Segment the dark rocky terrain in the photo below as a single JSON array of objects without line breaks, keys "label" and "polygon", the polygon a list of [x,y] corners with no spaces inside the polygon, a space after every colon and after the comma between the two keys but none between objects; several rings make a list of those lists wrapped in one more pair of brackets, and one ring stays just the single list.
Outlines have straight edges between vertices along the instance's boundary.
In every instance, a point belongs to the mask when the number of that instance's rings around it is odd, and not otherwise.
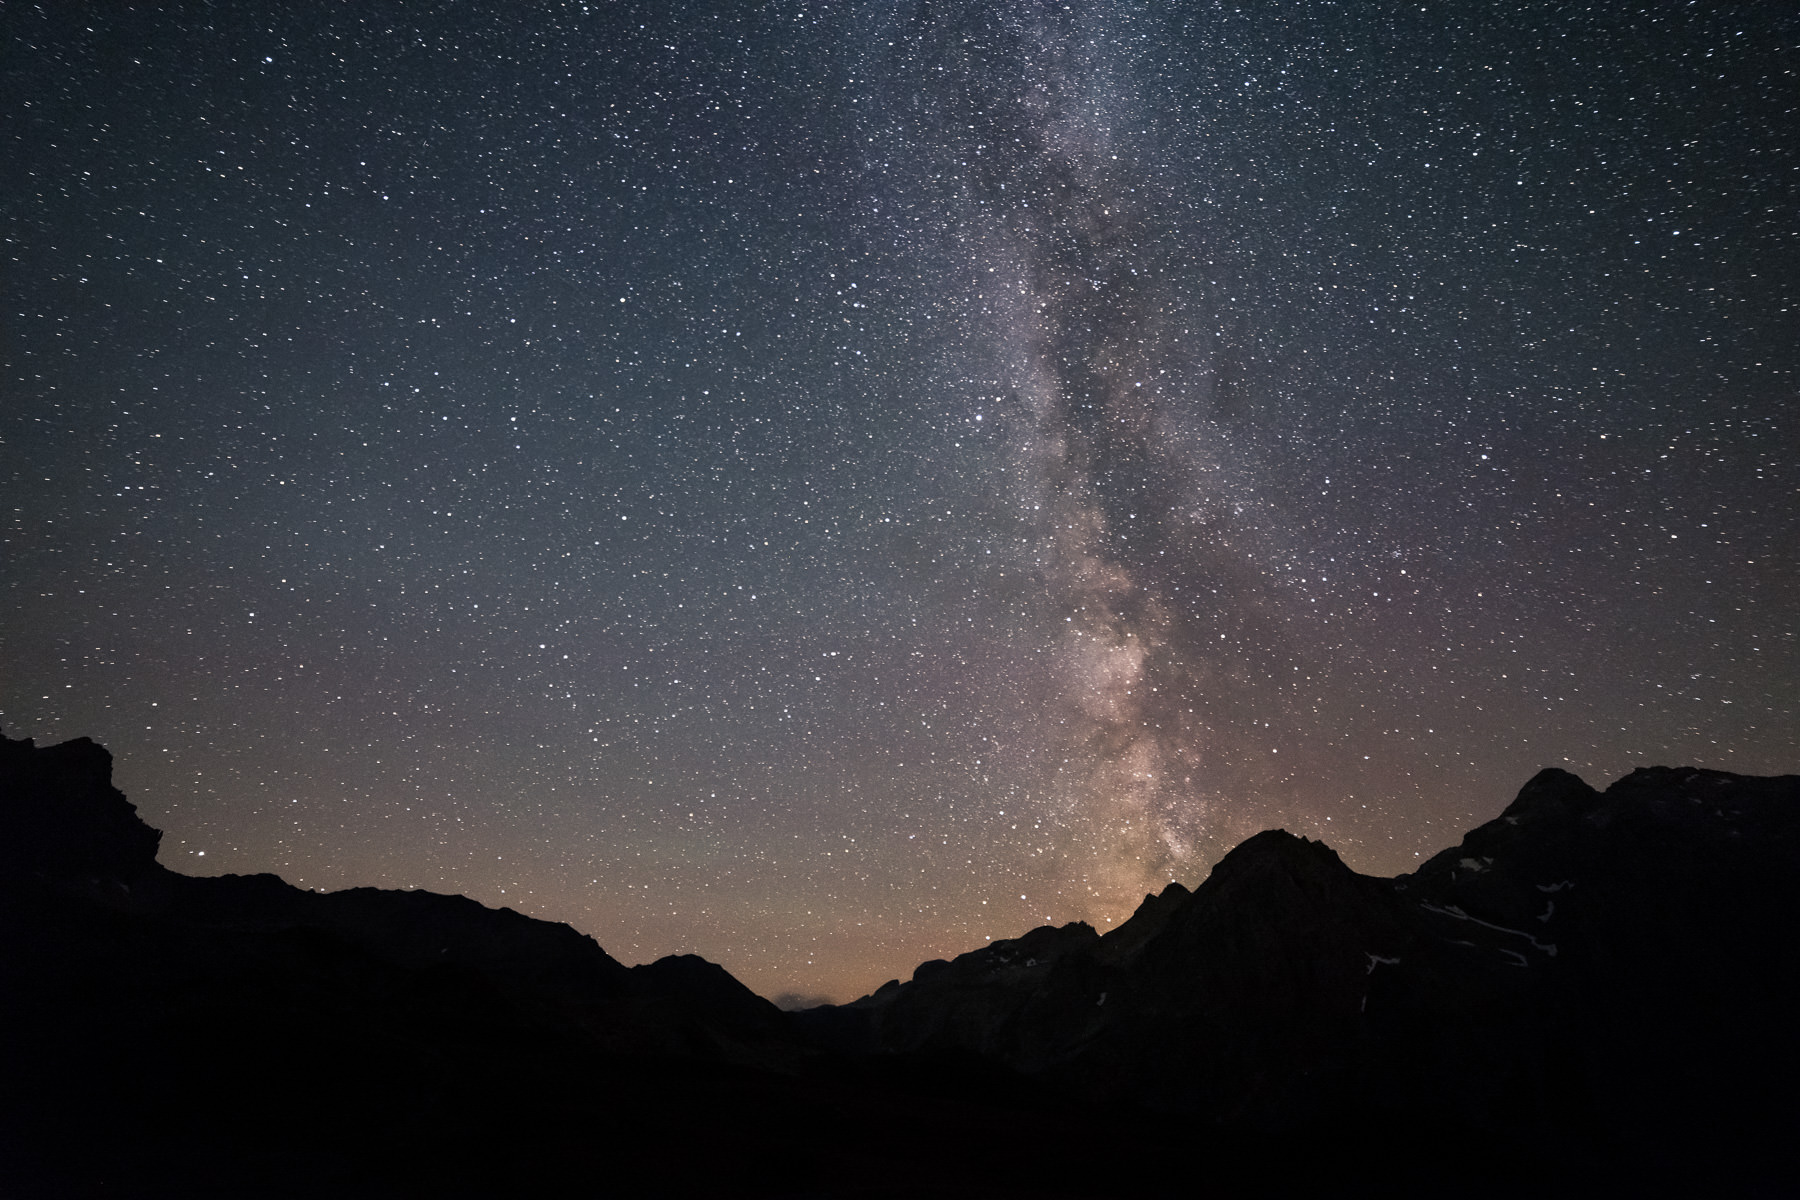
[{"label": "dark rocky terrain", "polygon": [[1232,851],[1194,893],[1174,884],[1104,937],[1082,924],[1042,929],[918,971],[849,1006],[800,1014],[801,1023],[846,1053],[968,1050],[1074,1095],[1188,1114],[1221,1131],[1355,1134],[1364,1145],[1427,1129],[1445,1140],[1476,1138],[1493,1154],[1542,1156],[1546,1161],[1658,1163],[1676,1173],[1700,1163],[1761,1163],[1800,1134],[1790,1083],[1800,1065],[1800,778],[1755,779],[1702,770],[1640,769],[1600,794],[1566,771],[1544,770],[1503,814],[1407,876],[1381,880],[1352,873],[1327,846],[1278,831],[1263,832]]},{"label": "dark rocky terrain", "polygon": [[1382,880],[1352,873],[1327,846],[1272,830],[1239,845],[1194,892],[1174,884],[1115,931],[1045,927],[918,970],[853,1004],[784,1015],[714,965],[688,955],[628,969],[571,928],[420,891],[303,892],[272,876],[189,878],[154,861],[159,837],[110,784],[111,756],[86,739],[46,748],[0,740],[0,1194],[20,1196],[709,1194],[969,1196],[1474,1192],[1790,1194],[1800,1111],[1791,1082],[1800,1068],[1800,777],[1754,778],[1700,770],[1642,769],[1598,793],[1567,772],[1542,771],[1504,813],[1408,876]]}]

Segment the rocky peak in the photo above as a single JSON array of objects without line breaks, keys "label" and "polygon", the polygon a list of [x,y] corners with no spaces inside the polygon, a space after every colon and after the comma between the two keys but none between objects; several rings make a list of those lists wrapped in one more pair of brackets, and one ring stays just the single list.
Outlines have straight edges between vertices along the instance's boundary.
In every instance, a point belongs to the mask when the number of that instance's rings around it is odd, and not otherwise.
[{"label": "rocky peak", "polygon": [[1221,859],[1190,899],[1180,906],[1179,913],[1202,907],[1253,905],[1260,908],[1272,905],[1280,906],[1297,902],[1310,905],[1360,879],[1328,845],[1278,829],[1261,832],[1244,841]]},{"label": "rocky peak", "polygon": [[1163,931],[1171,917],[1193,893],[1179,882],[1171,882],[1161,893],[1147,894],[1137,910],[1124,922],[1101,937],[1101,953],[1108,962],[1120,962],[1132,956]]},{"label": "rocky peak", "polygon": [[90,881],[127,884],[161,869],[155,858],[161,834],[138,818],[136,809],[112,784],[112,755],[90,739],[82,738],[39,749],[30,738],[15,740],[0,735],[0,864],[8,871],[60,882]]}]

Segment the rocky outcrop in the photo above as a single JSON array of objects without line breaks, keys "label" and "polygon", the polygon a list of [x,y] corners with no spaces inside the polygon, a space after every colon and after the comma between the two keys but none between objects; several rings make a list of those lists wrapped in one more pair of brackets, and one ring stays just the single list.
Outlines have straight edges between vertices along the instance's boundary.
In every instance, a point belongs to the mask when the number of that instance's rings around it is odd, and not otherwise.
[{"label": "rocky outcrop", "polygon": [[85,737],[38,750],[30,739],[14,740],[0,736],[0,875],[12,879],[118,887],[160,870],[155,858],[161,834],[138,819],[135,807],[111,784],[112,758],[106,750]]}]

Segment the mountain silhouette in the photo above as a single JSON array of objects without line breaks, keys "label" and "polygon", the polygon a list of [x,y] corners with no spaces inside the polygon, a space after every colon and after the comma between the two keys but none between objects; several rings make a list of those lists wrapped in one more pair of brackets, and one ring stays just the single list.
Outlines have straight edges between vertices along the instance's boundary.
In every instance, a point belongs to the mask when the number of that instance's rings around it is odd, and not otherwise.
[{"label": "mountain silhouette", "polygon": [[1600,794],[1566,771],[1541,771],[1505,812],[1409,875],[1389,880],[1355,874],[1325,845],[1273,830],[1233,849],[1193,893],[1175,884],[1105,936],[1081,924],[1040,930],[935,964],[848,1006],[799,1014],[831,1046],[850,1053],[972,1052],[1075,1095],[1184,1113],[1222,1130],[1269,1131],[1428,1128],[1530,1142],[1573,1156],[1624,1154],[1674,1163],[1796,1132],[1788,1085],[1800,1048],[1791,1002],[1800,995],[1800,958],[1793,934],[1800,912],[1800,778],[1755,779],[1713,771],[1640,769]]},{"label": "mountain silhouette", "polygon": [[1800,777],[1758,778],[1694,769],[1640,769],[1600,793],[1566,771],[1541,771],[1502,814],[1405,877],[1363,877],[1321,843],[1270,830],[1233,849],[1193,891],[1173,883],[1116,930],[1046,926],[916,970],[854,1003],[785,1014],[706,960],[683,955],[628,969],[576,930],[454,896],[363,888],[313,894],[270,875],[191,878],[156,863],[158,838],[111,783],[111,756],[86,738],[50,747],[0,738],[0,1167],[9,1196],[652,1194],[1099,1196],[1158,1190],[1537,1193],[1584,1194],[1603,1188],[1779,1195],[1800,1113],[1790,1082],[1799,1066]]}]

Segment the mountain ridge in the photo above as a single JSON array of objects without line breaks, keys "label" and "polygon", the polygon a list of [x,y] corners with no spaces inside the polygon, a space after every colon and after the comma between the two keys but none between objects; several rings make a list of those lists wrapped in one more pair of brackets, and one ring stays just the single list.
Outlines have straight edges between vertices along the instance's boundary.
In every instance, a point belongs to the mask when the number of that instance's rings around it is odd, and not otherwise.
[{"label": "mountain ridge", "polygon": [[[1045,927],[924,969],[844,1008],[796,1014],[837,1049],[860,1053],[972,1052],[1090,1099],[1133,1102],[1200,1117],[1222,1128],[1291,1129],[1334,1113],[1372,1124],[1433,1116],[1468,1128],[1548,1136],[1572,1111],[1622,1145],[1683,1136],[1647,1097],[1732,1085],[1731,1121],[1755,1127],[1784,1106],[1772,1094],[1773,1069],[1735,1072],[1750,1056],[1799,1065],[1800,1041],[1774,997],[1800,997],[1800,958],[1777,951],[1800,914],[1789,883],[1800,869],[1800,776],[1757,778],[1692,768],[1641,768],[1600,792],[1561,769],[1540,771],[1505,811],[1408,874],[1385,880],[1353,873],[1328,846],[1276,830],[1255,835],[1229,853],[1193,891],[1173,885],[1104,937]],[[1522,1092],[1547,1096],[1541,1120],[1513,1107]],[[1751,1026],[1719,1015],[1732,1006],[1755,1014]],[[1659,1047],[1658,1067],[1641,1061],[1644,1047]]]},{"label": "mountain ridge", "polygon": [[[455,896],[366,888],[306,893],[272,875],[187,877],[155,862],[159,836],[111,784],[111,755],[85,738],[45,748],[0,737],[0,1038],[15,1086],[0,1102],[0,1172],[53,1195],[482,1193],[527,1179],[558,1187],[592,1169],[592,1147],[657,1174],[663,1191],[835,1194],[831,1180],[858,1177],[856,1194],[1109,1195],[1119,1189],[1109,1142],[1173,1138],[1255,1191],[1342,1184],[1337,1167],[1351,1161],[1372,1191],[1432,1192],[1440,1171],[1504,1143],[1512,1157],[1474,1171],[1499,1191],[1554,1176],[1572,1192],[1627,1175],[1650,1187],[1716,1180],[1722,1154],[1751,1191],[1780,1176],[1778,1148],[1800,1125],[1786,1082],[1800,1067],[1800,959],[1789,931],[1800,923],[1800,776],[1752,777],[1692,768],[1640,768],[1600,792],[1560,769],[1538,772],[1504,811],[1404,876],[1360,876],[1323,843],[1271,829],[1236,846],[1195,889],[1173,882],[1112,931],[1046,925],[919,968],[848,1004],[784,1014],[714,964],[687,954],[628,969],[577,930]],[[1025,1162],[1003,1150],[1049,1129],[1057,1152]],[[1135,1183],[1180,1184],[1185,1167],[1136,1166]],[[279,1161],[295,1173],[288,1191],[268,1174]]]}]

